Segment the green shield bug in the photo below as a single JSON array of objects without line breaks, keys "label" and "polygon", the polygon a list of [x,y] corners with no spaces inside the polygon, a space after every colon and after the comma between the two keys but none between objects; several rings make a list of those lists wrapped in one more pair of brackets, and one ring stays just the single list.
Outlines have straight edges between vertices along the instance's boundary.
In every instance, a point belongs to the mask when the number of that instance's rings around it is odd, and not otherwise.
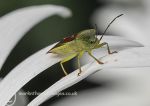
[{"label": "green shield bug", "polygon": [[75,57],[77,57],[78,61],[79,72],[78,75],[78,77],[81,73],[82,72],[80,64],[80,59],[85,52],[86,52],[95,60],[100,64],[103,64],[103,62],[99,61],[97,58],[92,55],[92,50],[95,49],[100,48],[105,45],[107,46],[108,54],[118,53],[116,51],[112,52],[110,50],[109,46],[107,42],[101,42],[102,39],[104,35],[109,27],[115,20],[116,19],[123,15],[124,14],[120,14],[111,21],[101,36],[99,40],[97,37],[97,28],[95,29],[87,29],[80,32],[71,36],[65,38],[57,44],[51,49],[46,53],[52,53],[60,55],[68,55],[62,60],[61,60],[60,64],[63,71],[65,75],[69,75],[68,74],[63,65],[63,63],[68,61]]}]

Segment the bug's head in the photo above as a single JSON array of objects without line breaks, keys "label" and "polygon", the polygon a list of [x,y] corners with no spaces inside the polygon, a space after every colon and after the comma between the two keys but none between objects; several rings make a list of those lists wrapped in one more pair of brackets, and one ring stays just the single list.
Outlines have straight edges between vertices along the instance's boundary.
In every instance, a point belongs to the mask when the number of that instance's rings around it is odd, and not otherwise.
[{"label": "bug's head", "polygon": [[94,44],[98,39],[97,40],[96,30],[94,29],[90,29],[86,30],[86,35],[85,33],[86,37],[86,41],[90,44]]},{"label": "bug's head", "polygon": [[89,29],[82,31],[78,33],[79,36],[77,37],[83,40],[81,41],[87,42],[85,43],[91,47],[93,47],[95,44],[96,43],[98,42],[97,36],[96,33],[97,33],[96,29]]},{"label": "bug's head", "polygon": [[89,33],[89,39],[88,37],[87,41],[91,48],[95,48],[95,45],[96,47],[99,43],[99,39],[97,37],[97,30],[95,29],[89,29],[88,32],[89,30],[88,35]]},{"label": "bug's head", "polygon": [[88,40],[91,44],[96,42],[97,40],[96,30],[94,29],[89,29],[89,34],[88,32],[89,36]]},{"label": "bug's head", "polygon": [[84,30],[78,33],[77,35],[79,35],[77,38],[81,39],[87,42],[94,42],[96,39],[96,30],[94,29],[86,29],[88,30]]}]

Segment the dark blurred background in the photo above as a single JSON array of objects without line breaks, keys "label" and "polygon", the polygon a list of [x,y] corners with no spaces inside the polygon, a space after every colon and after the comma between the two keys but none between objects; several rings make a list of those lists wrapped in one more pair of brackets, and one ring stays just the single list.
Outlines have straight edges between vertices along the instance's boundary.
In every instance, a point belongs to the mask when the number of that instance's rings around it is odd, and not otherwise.
[{"label": "dark blurred background", "polygon": [[[95,9],[104,5],[105,4],[99,3],[95,0],[10,0],[1,0],[0,3],[0,16],[2,16],[14,10],[25,7],[34,5],[49,4],[61,5],[67,7],[72,10],[73,16],[70,18],[64,19],[58,16],[53,16],[44,20],[30,30],[21,40],[13,50],[9,56],[2,69],[1,72],[0,76],[3,77],[12,69],[18,64],[26,58],[37,51],[47,46],[60,40],[64,37],[71,35],[80,31],[84,29],[93,28],[94,25],[90,25],[90,20],[91,16]],[[34,91],[41,92],[43,91],[55,82],[64,76],[63,72],[59,64],[56,64],[43,72],[43,73],[39,75],[23,87],[23,90],[32,92]],[[68,89],[65,91],[79,91],[83,89],[88,89],[88,88],[97,86],[96,84],[90,83],[85,80]],[[47,104],[51,104],[60,99],[62,98],[60,97],[54,97],[54,98],[48,101],[41,106],[47,106]],[[76,68],[73,67],[66,67],[67,70],[71,72]],[[65,67],[66,65],[73,66],[72,63],[74,61],[70,61],[65,64]],[[34,96],[28,96],[29,101],[36,97]]]}]

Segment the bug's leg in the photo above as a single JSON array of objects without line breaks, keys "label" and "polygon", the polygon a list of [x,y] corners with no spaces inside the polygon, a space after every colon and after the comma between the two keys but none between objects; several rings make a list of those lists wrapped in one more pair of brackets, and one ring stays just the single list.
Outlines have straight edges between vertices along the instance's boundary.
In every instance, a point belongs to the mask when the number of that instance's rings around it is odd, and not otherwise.
[{"label": "bug's leg", "polygon": [[105,44],[107,46],[108,54],[118,53],[116,52],[118,51],[115,51],[111,52],[109,46],[107,42],[104,42],[100,45],[104,46]]},{"label": "bug's leg", "polygon": [[60,62],[61,67],[66,77],[67,74],[68,76],[68,74],[64,68],[63,64],[62,63],[64,62]]},{"label": "bug's leg", "polygon": [[84,52],[82,52],[78,55],[77,60],[78,58],[78,63],[79,71],[78,76],[80,76],[81,72],[82,72],[80,63],[80,59],[83,55]]},{"label": "bug's leg", "polygon": [[95,60],[100,64],[104,64],[104,63],[100,61],[95,57],[92,55],[91,51],[88,51],[88,54]]},{"label": "bug's leg", "polygon": [[68,74],[63,65],[63,63],[70,60],[76,56],[78,54],[74,54],[72,55],[71,55],[67,57],[62,60],[61,60],[60,64],[63,71],[65,75],[69,75]]}]

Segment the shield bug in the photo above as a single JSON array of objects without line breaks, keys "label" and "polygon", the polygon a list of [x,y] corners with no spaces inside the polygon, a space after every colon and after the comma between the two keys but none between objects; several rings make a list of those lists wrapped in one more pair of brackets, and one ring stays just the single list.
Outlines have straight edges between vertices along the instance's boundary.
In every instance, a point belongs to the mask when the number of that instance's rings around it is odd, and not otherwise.
[{"label": "shield bug", "polygon": [[63,65],[63,63],[68,61],[75,57],[77,57],[79,70],[78,76],[80,75],[82,71],[81,68],[80,63],[80,59],[85,52],[86,52],[95,60],[100,64],[105,64],[92,55],[92,50],[95,49],[103,47],[105,45],[107,46],[108,54],[118,53],[116,51],[112,52],[110,50],[109,46],[107,42],[101,42],[102,39],[107,30],[112,23],[119,17],[123,15],[124,14],[120,14],[111,21],[101,36],[99,40],[97,37],[98,33],[97,32],[97,26],[96,29],[87,29],[80,32],[76,34],[74,34],[71,36],[65,38],[57,44],[51,49],[46,53],[52,53],[60,55],[65,55],[66,57],[62,60],[61,60],[60,64],[63,71],[65,75],[69,75],[68,74]]}]

